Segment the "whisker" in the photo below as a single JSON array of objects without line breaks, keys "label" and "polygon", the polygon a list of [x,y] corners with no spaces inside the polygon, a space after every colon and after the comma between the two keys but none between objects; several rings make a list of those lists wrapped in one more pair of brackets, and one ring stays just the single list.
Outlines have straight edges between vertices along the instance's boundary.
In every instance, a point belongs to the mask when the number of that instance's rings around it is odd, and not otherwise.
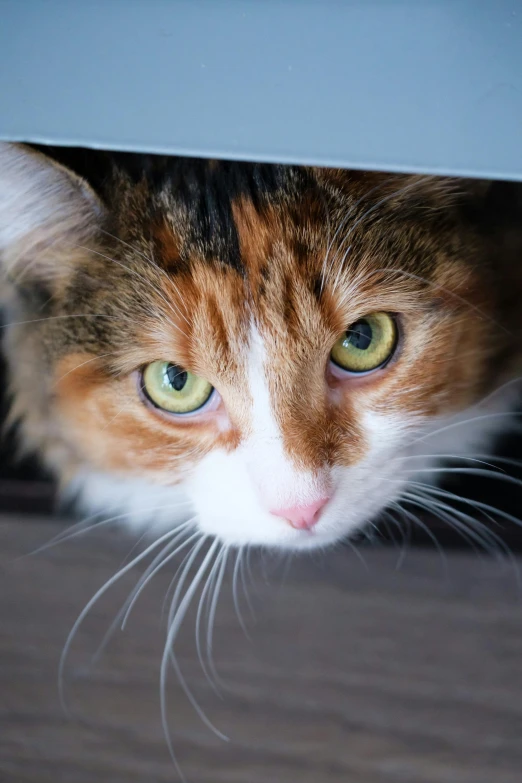
[{"label": "whisker", "polygon": [[416,474],[424,473],[435,474],[441,473],[446,474],[452,474],[481,476],[502,481],[513,484],[517,486],[522,486],[522,480],[510,475],[506,472],[495,469],[489,471],[477,468],[457,467],[442,467],[438,468],[434,467],[432,468],[422,468],[415,470]]},{"label": "whisker", "polygon": [[[493,547],[496,551],[500,550],[511,556],[511,551],[499,536],[498,536],[483,523],[468,514],[430,496],[429,501],[430,507],[442,510],[439,514],[443,512],[453,515],[452,517],[445,515],[445,519],[457,530],[455,516],[462,520],[460,530],[466,530],[469,536],[473,537],[475,541],[485,549],[490,552]],[[436,490],[433,494],[430,490],[430,495],[435,494],[441,496],[453,495],[453,493],[447,493],[443,490],[437,491],[436,488],[428,488]],[[413,495],[418,498],[422,497],[425,503],[429,500],[425,496]],[[494,522],[487,514],[483,514],[489,519]],[[462,500],[457,495],[456,500]],[[409,496],[406,492],[404,496]]]},{"label": "whisker", "polygon": [[[499,508],[496,508],[484,502],[459,496],[452,493],[448,493],[447,497],[451,497],[456,500],[475,507],[485,515],[486,512],[497,515],[518,526],[522,524],[521,520]],[[432,494],[447,493],[448,491],[437,487],[433,487],[425,484],[419,483],[423,490]],[[416,484],[416,482],[411,482],[412,484]]]},{"label": "whisker", "polygon": [[[124,630],[131,611],[141,591],[154,575],[186,546],[195,537],[192,537],[178,546],[176,546],[186,532],[186,527],[191,524],[189,522],[182,526],[183,530],[171,541],[162,548],[160,552],[152,561],[142,575],[105,633],[97,649],[91,659],[91,669],[96,666],[108,644],[119,626],[122,631]],[[176,547],[175,551],[168,556],[167,555],[172,546]]]},{"label": "whisker", "polygon": [[375,271],[385,271],[391,274],[397,274],[402,275],[426,284],[431,287],[436,289],[442,291],[470,309],[478,314],[484,320],[488,321],[507,334],[511,334],[508,329],[485,313],[479,308],[464,298],[447,288],[436,282],[402,269],[396,269],[384,268]]},{"label": "whisker", "polygon": [[[404,518],[407,528],[407,533],[404,532],[404,528],[397,519],[391,515],[391,512],[388,508],[384,513],[398,529],[402,537],[402,541],[400,545],[399,555],[395,566],[395,570],[400,570],[405,560],[406,556],[407,544],[410,544],[411,528],[410,519],[405,514]],[[386,528],[391,536],[395,545],[395,539],[386,523]]]},{"label": "whisker", "polygon": [[443,505],[431,499],[429,502],[425,499],[413,494],[406,494],[405,492],[404,497],[408,502],[433,514],[448,523],[449,527],[457,531],[464,540],[473,548],[475,552],[480,553],[481,549],[477,549],[477,544],[483,549],[489,550],[488,541],[478,534],[471,530],[468,526],[461,523],[448,513],[445,513]]},{"label": "whisker", "polygon": [[109,579],[105,583],[88,602],[76,620],[67,638],[60,658],[58,676],[58,685],[60,700],[62,708],[67,715],[69,714],[65,699],[64,686],[64,677],[65,665],[72,642],[80,626],[91,609],[104,594],[120,579],[138,563],[146,557],[156,548],[175,534],[175,531],[169,531],[151,544],[141,553]]},{"label": "whisker", "polygon": [[[168,281],[169,285],[172,285],[179,294],[179,290],[171,276],[170,277],[152,257],[147,255],[134,246],[115,235],[105,230],[100,229],[101,232],[117,241],[139,255],[145,260],[162,276]],[[183,313],[176,308],[174,308],[176,313],[186,322],[189,327],[192,325],[190,323]],[[170,307],[173,307],[172,302]]]},{"label": "whisker", "polygon": [[232,585],[232,592],[235,611],[241,628],[244,634],[249,641],[251,641],[249,633],[246,627],[239,603],[238,586],[238,580],[240,575],[241,561],[243,553],[243,548],[239,547],[237,550],[236,558],[233,570]]},{"label": "whisker", "polygon": [[[17,558],[22,559],[39,554],[55,546],[65,543],[97,528],[127,518],[132,515],[135,511],[128,511],[108,518],[104,518],[90,525],[86,524],[92,520],[104,515],[104,512],[99,511],[92,515],[61,532],[55,536],[48,542],[32,551]],[[190,501],[180,501],[176,503],[172,502],[165,505],[147,507],[139,510],[142,513],[153,513],[151,512],[167,509],[174,509],[184,505],[190,505]]]},{"label": "whisker", "polygon": [[113,320],[129,320],[124,317],[116,316],[112,316],[104,314],[88,313],[84,313],[80,314],[65,314],[34,319],[30,319],[22,321],[16,321],[3,324],[0,324],[0,329],[4,329],[16,326],[28,325],[35,323],[42,323],[48,321],[81,318],[105,318]]},{"label": "whisker", "polygon": [[420,518],[419,516],[406,509],[397,501],[393,503],[393,507],[408,518],[425,533],[435,546],[439,554],[446,576],[448,573],[448,561],[443,549],[441,546],[439,541],[433,532],[429,528]]},{"label": "whisker", "polygon": [[[429,180],[429,176],[425,176],[407,184],[376,202],[357,219],[351,226],[348,232],[343,238],[330,266],[331,271],[343,246],[358,225],[370,214],[385,203],[395,197],[409,190],[414,187],[418,187],[423,182]],[[353,216],[355,211],[359,205],[369,198],[373,192],[382,188],[382,184],[380,183],[368,191],[360,198],[358,199],[341,221],[328,247],[322,270],[322,281],[327,276],[326,269],[327,260],[332,246],[341,230],[344,228],[348,220]],[[348,248],[341,263],[341,267],[349,250]]]},{"label": "whisker", "polygon": [[217,607],[220,594],[226,569],[229,550],[224,544],[220,554],[221,560],[217,577],[214,587],[208,618],[207,631],[207,658],[209,662],[209,668],[215,683],[223,687],[223,684],[216,670],[213,659],[213,632]]},{"label": "whisker", "polygon": [[[133,275],[143,282],[147,288],[152,288],[157,295],[172,312],[175,312],[172,305],[158,286],[153,283],[153,281],[140,274],[135,270],[112,257],[91,248],[80,245],[74,245],[77,247],[101,257],[114,263],[123,269],[129,274]],[[173,321],[169,321],[170,325],[177,330],[184,336],[187,337],[186,333]]]},{"label": "whisker", "polygon": [[[179,582],[177,583],[178,576],[183,572],[187,562],[192,555],[193,550],[193,546],[186,554],[180,563],[171,580],[168,587],[162,604],[161,616],[162,622],[165,615],[167,605],[172,591],[176,592],[176,589],[180,594],[181,590],[179,586]],[[174,594],[171,602],[171,606],[169,610],[169,615],[167,619],[167,628],[170,623],[170,612],[172,608],[172,604],[176,599]]]},{"label": "whisker", "polygon": [[215,561],[210,570],[199,600],[195,626],[195,633],[197,654],[205,677],[217,695],[221,696],[217,684],[211,676],[204,657],[201,644],[201,620],[206,600],[211,591],[214,577],[218,569],[220,561],[224,551],[224,546],[216,557]]},{"label": "whisker", "polygon": [[55,381],[53,383],[50,390],[54,390],[59,383],[65,378],[91,362],[99,360],[105,358],[109,356],[114,356],[117,352],[110,352],[103,354],[92,357],[85,361],[84,361],[62,375]]},{"label": "whisker", "polygon": [[[161,553],[167,555],[160,560],[156,558],[143,575],[129,597],[130,599],[121,623],[121,630],[124,631],[132,611],[142,592],[159,571],[163,569],[165,565],[173,559],[186,547],[202,535],[198,532],[195,532],[179,545],[172,553],[163,552]],[[171,543],[177,543],[181,535],[176,537],[176,541]],[[186,525],[192,525],[192,520]]]},{"label": "whisker", "polygon": [[[181,778],[185,780],[174,752],[168,720],[166,696],[167,677],[169,662],[173,667],[179,683],[192,706],[204,724],[222,740],[228,741],[228,738],[224,735],[212,724],[195,699],[182,674],[174,652],[173,647],[177,634],[196,591],[220,544],[216,539],[210,546],[190,585],[176,608],[169,626],[160,672],[160,694],[161,716],[164,733],[171,758]],[[193,563],[207,539],[205,535],[196,546],[184,569],[180,582],[183,584]]]},{"label": "whisker", "polygon": [[[476,456],[472,457],[464,455],[445,453],[437,453],[435,454],[419,454],[398,456],[394,456],[394,462],[401,462],[418,459],[445,459],[457,461],[462,460],[468,462],[472,462],[488,466],[494,469],[499,469],[495,464],[483,460],[489,458],[493,458],[493,455],[476,454]],[[415,471],[414,467],[411,471]],[[482,456],[485,459],[481,459]]]},{"label": "whisker", "polygon": [[344,543],[351,549],[363,566],[366,571],[370,574],[370,569],[366,560],[359,550],[359,548],[349,539],[351,538],[342,539]]},{"label": "whisker", "polygon": [[249,612],[253,621],[256,622],[256,617],[252,601],[248,589],[247,576],[250,580],[250,585],[253,586],[253,580],[250,565],[250,560],[251,550],[248,546],[245,550],[245,557],[241,559],[241,564],[240,568],[242,585],[245,598]]}]

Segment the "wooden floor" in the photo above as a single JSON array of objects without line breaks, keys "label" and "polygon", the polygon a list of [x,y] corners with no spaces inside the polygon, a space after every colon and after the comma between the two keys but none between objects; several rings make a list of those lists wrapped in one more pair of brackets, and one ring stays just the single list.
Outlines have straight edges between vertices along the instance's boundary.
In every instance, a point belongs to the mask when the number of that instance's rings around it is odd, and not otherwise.
[{"label": "wooden floor", "polygon": [[[222,698],[214,693],[202,673],[193,642],[195,617],[189,616],[177,645],[180,666],[201,707],[230,741],[221,741],[200,721],[172,674],[168,686],[169,717],[175,751],[189,783],[476,783],[519,783],[522,779],[522,598],[513,567],[465,553],[448,553],[445,566],[437,552],[411,550],[397,572],[397,551],[392,548],[364,549],[367,571],[349,549],[314,558],[295,559],[286,576],[272,564],[254,565],[256,621],[247,620],[251,640],[246,639],[235,614],[228,575],[216,617],[215,662],[224,684]],[[30,557],[21,557],[56,534],[57,522],[0,518],[0,781],[7,783],[147,783],[179,780],[170,760],[160,720],[159,671],[165,631],[161,621],[161,604],[175,568],[172,564],[145,589],[125,633],[118,632],[94,668],[88,662],[141,570],[130,571],[93,609],[75,639],[67,669],[66,694],[72,715],[65,715],[58,699],[57,670],[63,644],[76,618],[93,593],[121,564],[133,543],[127,536],[98,532]]]}]

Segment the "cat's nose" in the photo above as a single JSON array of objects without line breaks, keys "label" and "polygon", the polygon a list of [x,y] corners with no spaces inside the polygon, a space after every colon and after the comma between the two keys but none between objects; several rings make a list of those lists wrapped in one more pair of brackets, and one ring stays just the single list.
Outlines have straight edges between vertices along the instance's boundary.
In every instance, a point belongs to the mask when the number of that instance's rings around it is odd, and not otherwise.
[{"label": "cat's nose", "polygon": [[289,522],[294,529],[309,530],[313,528],[318,521],[322,509],[329,499],[325,497],[310,504],[293,506],[286,508],[281,508],[270,510],[273,515],[280,517]]}]

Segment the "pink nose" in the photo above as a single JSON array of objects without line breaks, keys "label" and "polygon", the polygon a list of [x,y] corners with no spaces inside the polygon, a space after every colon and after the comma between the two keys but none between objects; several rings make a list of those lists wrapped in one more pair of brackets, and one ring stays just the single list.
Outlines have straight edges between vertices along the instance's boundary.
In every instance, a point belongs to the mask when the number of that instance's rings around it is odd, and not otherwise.
[{"label": "pink nose", "polygon": [[289,522],[292,527],[296,529],[309,530],[313,528],[319,519],[321,510],[327,502],[329,498],[323,498],[315,502],[307,505],[292,506],[287,508],[274,509],[270,512],[274,515],[282,518]]}]

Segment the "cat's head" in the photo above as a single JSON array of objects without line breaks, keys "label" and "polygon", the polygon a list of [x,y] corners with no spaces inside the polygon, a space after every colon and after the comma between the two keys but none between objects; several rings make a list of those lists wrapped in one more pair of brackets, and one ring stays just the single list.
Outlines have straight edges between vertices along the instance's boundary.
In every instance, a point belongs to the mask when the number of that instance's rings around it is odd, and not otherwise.
[{"label": "cat's head", "polygon": [[399,495],[412,471],[411,456],[458,448],[459,435],[432,448],[427,434],[492,391],[491,362],[503,372],[509,329],[498,323],[499,296],[491,273],[488,240],[476,228],[484,186],[454,180],[163,158],[107,157],[104,173],[91,171],[97,189],[39,153],[19,145],[0,145],[0,247],[3,269],[2,300],[11,322],[28,322],[8,327],[6,349],[10,367],[14,417],[20,419],[25,443],[39,450],[64,483],[86,481],[93,475],[114,476],[114,486],[146,486],[150,507],[170,505],[187,499],[201,529],[233,544],[255,543],[300,548],[327,544],[364,525]]}]

